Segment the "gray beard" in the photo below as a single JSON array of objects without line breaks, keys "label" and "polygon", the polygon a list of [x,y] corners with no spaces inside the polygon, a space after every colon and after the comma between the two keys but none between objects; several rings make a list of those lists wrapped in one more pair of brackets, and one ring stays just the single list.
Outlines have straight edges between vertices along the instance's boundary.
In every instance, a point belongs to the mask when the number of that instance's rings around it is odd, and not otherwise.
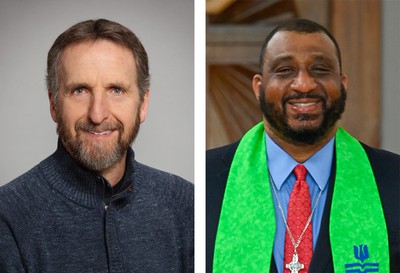
[{"label": "gray beard", "polygon": [[117,129],[118,133],[118,139],[111,144],[90,142],[89,144],[83,142],[81,139],[82,130],[90,131],[100,127],[104,128],[104,125],[96,125],[90,122],[78,122],[75,127],[77,134],[74,138],[65,126],[63,121],[60,116],[58,118],[59,122],[57,126],[57,132],[63,145],[73,158],[82,166],[90,170],[99,172],[108,169],[122,160],[130,146],[136,138],[138,134],[140,126],[140,108],[139,106],[134,127],[125,138],[123,138],[124,126],[119,122],[113,122],[112,127]]}]

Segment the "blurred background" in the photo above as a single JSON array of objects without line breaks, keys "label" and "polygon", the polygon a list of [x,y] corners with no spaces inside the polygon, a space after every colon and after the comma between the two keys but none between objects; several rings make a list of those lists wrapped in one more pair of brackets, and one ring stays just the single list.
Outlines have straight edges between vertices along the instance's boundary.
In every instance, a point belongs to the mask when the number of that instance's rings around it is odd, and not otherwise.
[{"label": "blurred background", "polygon": [[344,72],[349,77],[348,96],[345,113],[340,124],[353,135],[367,144],[400,153],[400,1],[395,0],[221,0],[206,0],[206,31],[207,68],[206,125],[206,145],[208,149],[224,145],[240,139],[246,131],[263,118],[252,89],[251,81],[254,74],[258,72],[258,61],[262,43],[269,32],[278,24],[291,18],[306,18],[316,21],[332,32],[340,45]]}]

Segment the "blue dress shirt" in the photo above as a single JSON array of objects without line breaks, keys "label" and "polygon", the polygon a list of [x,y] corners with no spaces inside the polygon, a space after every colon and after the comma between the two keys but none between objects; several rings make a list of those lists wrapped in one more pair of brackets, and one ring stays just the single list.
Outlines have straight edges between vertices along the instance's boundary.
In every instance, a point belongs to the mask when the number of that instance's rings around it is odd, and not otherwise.
[{"label": "blue dress shirt", "polygon": [[[312,208],[313,208],[319,194],[322,189],[322,194],[312,217],[313,241],[313,249],[315,249],[316,242],[318,237],[322,216],[327,195],[328,187],[327,187],[331,171],[334,149],[334,137],[329,142],[305,162],[301,163],[307,168],[307,173],[306,180],[310,189],[311,203]],[[266,134],[266,146],[268,167],[274,183],[276,187],[278,197],[286,218],[287,216],[287,209],[291,192],[296,180],[292,172],[294,168],[298,163],[288,154],[282,149]],[[279,273],[283,273],[284,269],[284,247],[286,227],[279,209],[276,198],[274,193],[272,192],[275,207],[276,225],[276,232],[273,253],[277,268]]]}]

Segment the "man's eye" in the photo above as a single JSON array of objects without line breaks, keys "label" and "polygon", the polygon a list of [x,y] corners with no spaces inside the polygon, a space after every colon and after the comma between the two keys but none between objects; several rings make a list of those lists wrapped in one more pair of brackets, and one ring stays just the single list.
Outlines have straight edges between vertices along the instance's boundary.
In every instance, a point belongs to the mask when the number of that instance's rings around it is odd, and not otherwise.
[{"label": "man's eye", "polygon": [[283,67],[275,70],[275,74],[277,77],[284,78],[292,77],[296,71],[293,67]]},{"label": "man's eye", "polygon": [[124,91],[120,88],[113,88],[112,91],[114,94],[122,94],[123,92]]},{"label": "man's eye", "polygon": [[73,90],[73,93],[76,94],[83,94],[84,92],[84,88],[77,88]]},{"label": "man's eye", "polygon": [[283,69],[278,70],[278,73],[282,73],[291,72],[294,70],[290,68],[285,68]]},{"label": "man's eye", "polygon": [[315,72],[322,73],[326,73],[330,71],[330,69],[324,66],[316,66],[311,69]]},{"label": "man's eye", "polygon": [[296,70],[294,68],[290,67],[282,67],[275,70],[275,72],[276,74],[281,75],[287,75],[292,73]]}]

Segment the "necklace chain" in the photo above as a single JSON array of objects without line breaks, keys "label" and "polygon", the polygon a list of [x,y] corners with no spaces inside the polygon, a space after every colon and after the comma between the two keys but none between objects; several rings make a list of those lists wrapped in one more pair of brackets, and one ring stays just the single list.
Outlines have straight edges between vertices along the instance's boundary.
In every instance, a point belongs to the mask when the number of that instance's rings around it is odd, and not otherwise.
[{"label": "necklace chain", "polygon": [[290,229],[287,223],[287,221],[285,217],[284,212],[279,199],[276,191],[276,187],[273,179],[269,171],[268,170],[269,179],[270,177],[270,182],[272,185],[273,191],[277,201],[279,210],[280,210],[282,217],[288,231],[289,236],[294,248],[294,253],[297,254],[297,248],[300,244],[303,236],[309,225],[311,223],[312,217],[317,206],[319,202],[320,198],[322,194],[322,190],[321,189],[318,195],[313,208],[304,228],[301,233],[297,241],[298,242],[296,242]]}]

